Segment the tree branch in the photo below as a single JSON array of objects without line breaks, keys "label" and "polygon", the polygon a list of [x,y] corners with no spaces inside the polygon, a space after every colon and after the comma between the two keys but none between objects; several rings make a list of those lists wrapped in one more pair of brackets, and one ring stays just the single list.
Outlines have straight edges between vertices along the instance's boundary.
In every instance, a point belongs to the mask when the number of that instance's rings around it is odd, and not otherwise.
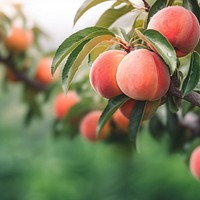
[{"label": "tree branch", "polygon": [[11,56],[9,56],[5,58],[0,57],[0,62],[6,65],[6,67],[10,69],[18,80],[22,81],[32,88],[38,91],[47,91],[47,86],[43,84],[36,80],[29,78],[25,72],[17,70],[13,62],[13,60]]},{"label": "tree branch", "polygon": [[178,80],[177,77],[173,76],[171,80],[171,84],[169,89],[169,93],[170,93],[175,96],[181,99],[183,99],[191,103],[196,106],[200,107],[200,94],[196,92],[193,91],[186,95],[187,96],[182,97],[182,94],[179,88],[179,84],[180,85]]}]

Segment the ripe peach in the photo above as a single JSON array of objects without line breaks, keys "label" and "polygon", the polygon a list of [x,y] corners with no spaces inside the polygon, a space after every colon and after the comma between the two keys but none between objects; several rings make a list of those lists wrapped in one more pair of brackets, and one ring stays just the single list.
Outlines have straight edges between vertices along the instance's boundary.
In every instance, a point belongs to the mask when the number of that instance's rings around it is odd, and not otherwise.
[{"label": "ripe peach", "polygon": [[96,131],[98,123],[98,121],[101,115],[101,111],[99,110],[95,110],[97,111],[91,111],[90,113],[86,114],[84,118],[81,120],[80,127],[80,134],[85,138],[90,141],[95,141],[99,139],[102,140],[107,137],[110,132],[110,124],[108,123],[107,122],[103,128],[100,133],[99,138],[96,135]]},{"label": "ripe peach", "polygon": [[54,110],[55,114],[58,119],[62,119],[69,111],[71,108],[72,107],[80,101],[80,99],[76,92],[72,90],[70,91],[68,91],[68,93],[66,95],[63,93],[58,94],[55,99],[54,104]]},{"label": "ripe peach", "polygon": [[54,77],[53,75],[52,77],[51,70],[52,58],[50,57],[44,57],[40,59],[37,65],[36,69],[36,73],[35,75],[37,80],[44,84],[49,84],[56,80],[58,77],[58,73],[55,73]]},{"label": "ripe peach", "polygon": [[196,179],[200,180],[200,146],[199,146],[195,148],[192,153],[190,159],[190,164],[189,162],[190,166],[190,170],[192,174]]},{"label": "ripe peach", "polygon": [[4,41],[6,48],[11,51],[18,53],[20,53],[26,50],[31,44],[33,40],[33,35],[31,31],[22,29],[22,28],[17,27],[13,27],[11,31],[10,35],[7,36]]},{"label": "ripe peach", "polygon": [[[160,100],[156,100],[158,101],[148,101],[146,105],[144,113],[143,120],[147,120],[151,118],[155,113],[160,104]],[[122,112],[125,117],[129,119],[131,114],[131,112],[137,101],[133,99],[130,99],[127,101],[120,107],[120,111]]]},{"label": "ripe peach", "polygon": [[126,52],[119,50],[108,50],[110,51],[106,51],[99,55],[92,65],[90,72],[90,82],[95,91],[105,98],[111,98],[118,95],[122,93],[117,84],[116,79],[116,72],[119,64],[126,54]]},{"label": "ripe peach", "polygon": [[167,66],[161,58],[155,53],[145,49],[139,49],[134,51],[133,51],[126,55],[122,61],[121,61],[117,70],[117,81],[118,85],[124,94],[128,96],[133,99],[140,100],[154,101],[159,99],[166,94],[169,88],[170,84],[170,78],[169,71]]},{"label": "ripe peach", "polygon": [[194,50],[194,49],[198,43],[200,35],[200,28],[199,23],[195,15],[190,11],[180,6],[171,6],[163,9],[157,12],[151,19],[148,25],[147,29],[153,29],[158,31],[166,37],[175,49],[176,51],[177,56],[180,57],[187,55],[189,53]]},{"label": "ripe peach", "polygon": [[113,118],[113,120],[116,125],[120,130],[124,132],[128,132],[128,129],[129,121],[122,113],[119,109],[114,113]]}]

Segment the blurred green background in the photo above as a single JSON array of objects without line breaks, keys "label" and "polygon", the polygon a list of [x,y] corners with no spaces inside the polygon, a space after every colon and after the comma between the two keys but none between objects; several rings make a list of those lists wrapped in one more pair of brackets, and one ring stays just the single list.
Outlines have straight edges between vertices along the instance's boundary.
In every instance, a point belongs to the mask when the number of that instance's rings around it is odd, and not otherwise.
[{"label": "blurred green background", "polygon": [[10,84],[6,93],[1,86],[0,93],[0,172],[0,200],[61,200],[65,199],[70,200],[87,200],[91,199],[100,200],[166,200],[187,200],[200,199],[200,183],[194,179],[190,173],[186,164],[179,154],[169,154],[167,150],[167,137],[160,142],[154,141],[145,129],[140,136],[140,154],[132,153],[121,146],[101,142],[97,143],[90,143],[79,137],[72,140],[64,136],[56,138],[52,135],[52,121],[54,117],[52,109],[52,102],[44,106],[45,115],[43,119],[34,119],[30,126],[24,127],[23,119],[26,109],[21,99],[21,86]]}]

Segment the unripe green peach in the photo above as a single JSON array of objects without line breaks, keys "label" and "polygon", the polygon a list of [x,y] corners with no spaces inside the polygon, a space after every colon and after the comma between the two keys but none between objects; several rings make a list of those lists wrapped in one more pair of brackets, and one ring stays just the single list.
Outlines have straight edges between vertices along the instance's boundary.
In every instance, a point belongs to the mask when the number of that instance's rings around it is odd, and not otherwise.
[{"label": "unripe green peach", "polygon": [[61,119],[66,115],[67,115],[67,114],[72,107],[80,101],[80,99],[76,92],[72,90],[70,91],[68,91],[68,93],[66,95],[63,93],[58,94],[55,99],[54,104],[54,110],[56,118]]},{"label": "unripe green peach", "polygon": [[110,132],[110,124],[108,123],[107,122],[101,131],[99,137],[96,136],[96,133],[98,122],[102,112],[99,110],[95,110],[97,111],[92,111],[85,115],[85,117],[81,120],[80,127],[80,132],[81,136],[90,141],[93,141],[102,140],[106,138]]},{"label": "unripe green peach", "polygon": [[120,63],[117,72],[117,82],[122,92],[131,98],[137,100],[154,101],[159,99],[164,96],[167,92],[169,88],[170,84],[170,76],[169,71],[167,66],[161,58],[161,57],[154,53],[146,49],[140,49],[133,51],[126,55]]},{"label": "unripe green peach", "polygon": [[[160,100],[156,100],[158,101],[147,101],[147,102],[144,113],[143,118],[143,120],[147,120],[151,118],[155,113],[160,104]],[[120,108],[120,110],[123,114],[123,115],[129,119],[131,114],[131,112],[135,105],[137,101],[138,100],[130,99],[124,103]]]},{"label": "unripe green peach", "polygon": [[200,146],[199,146],[195,148],[192,153],[190,159],[190,164],[189,162],[190,166],[190,170],[192,174],[196,179],[200,180]]},{"label": "unripe green peach", "polygon": [[126,54],[126,52],[119,50],[108,50],[110,51],[106,51],[99,55],[92,65],[90,72],[90,82],[95,91],[105,98],[111,98],[118,95],[122,93],[120,89],[117,84],[116,78],[116,74],[117,70],[119,64]]},{"label": "unripe green peach", "polygon": [[175,49],[176,51],[177,56],[180,57],[187,55],[189,53],[194,50],[194,49],[198,43],[200,35],[200,28],[199,23],[195,15],[190,11],[180,6],[171,6],[163,9],[157,12],[151,19],[148,25],[147,29],[153,29],[158,31],[166,37]]}]

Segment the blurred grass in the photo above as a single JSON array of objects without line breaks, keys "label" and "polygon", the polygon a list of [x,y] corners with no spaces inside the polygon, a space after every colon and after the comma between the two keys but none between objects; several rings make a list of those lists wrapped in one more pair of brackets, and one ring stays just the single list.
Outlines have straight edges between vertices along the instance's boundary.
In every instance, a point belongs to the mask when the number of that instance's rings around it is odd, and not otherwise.
[{"label": "blurred grass", "polygon": [[100,143],[91,144],[79,137],[72,140],[67,139],[67,137],[54,138],[51,133],[51,123],[53,119],[53,113],[51,109],[51,103],[44,106],[45,115],[43,120],[36,119],[26,128],[23,123],[23,116],[26,110],[25,106],[21,101],[20,93],[21,86],[11,84],[6,93],[0,90],[0,175],[0,200],[61,200],[65,199],[70,200],[89,200],[89,199],[102,200],[187,200],[200,199],[200,184],[193,178],[184,162],[178,154],[169,155],[167,149],[167,139],[157,142],[153,140],[146,130],[141,133],[140,142],[140,148],[141,152],[138,154],[133,154],[119,146]]}]

